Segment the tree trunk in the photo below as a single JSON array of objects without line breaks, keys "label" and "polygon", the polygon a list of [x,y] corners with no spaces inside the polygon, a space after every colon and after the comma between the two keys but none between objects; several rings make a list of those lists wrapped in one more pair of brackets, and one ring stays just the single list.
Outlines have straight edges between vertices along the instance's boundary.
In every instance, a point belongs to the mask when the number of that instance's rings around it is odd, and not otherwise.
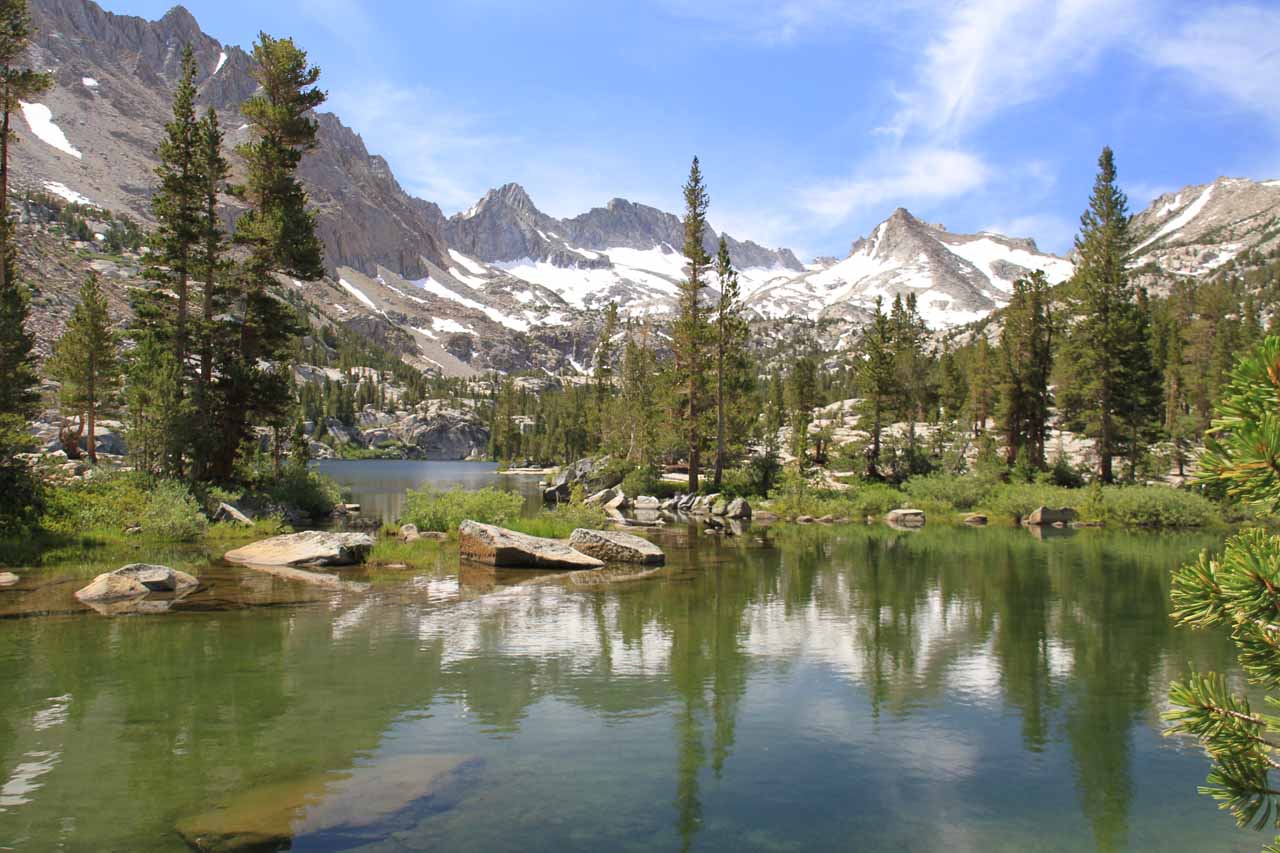
[{"label": "tree trunk", "polygon": [[87,418],[87,446],[88,456],[91,464],[96,466],[98,462],[96,444],[96,402],[91,397],[88,405]]},{"label": "tree trunk", "polygon": [[7,243],[11,238],[9,232],[9,208],[7,192],[8,184],[8,145],[10,130],[9,90],[6,84],[0,104],[3,114],[0,120],[0,236],[4,237],[0,245],[0,290],[7,285],[7,266],[3,261],[3,253],[7,251]]}]

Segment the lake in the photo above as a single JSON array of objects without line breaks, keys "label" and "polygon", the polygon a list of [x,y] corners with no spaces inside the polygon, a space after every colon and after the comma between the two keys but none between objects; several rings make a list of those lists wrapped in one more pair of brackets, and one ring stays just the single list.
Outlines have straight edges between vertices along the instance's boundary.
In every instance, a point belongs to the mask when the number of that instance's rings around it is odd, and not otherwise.
[{"label": "lake", "polygon": [[[653,536],[669,554],[668,567],[640,577],[541,574],[463,567],[445,546],[428,571],[350,571],[356,587],[310,588],[183,551],[158,555],[199,575],[209,587],[166,616],[109,618],[79,608],[70,595],[93,570],[66,566],[26,574],[17,590],[0,591],[0,740],[0,850],[184,850],[183,837],[306,851],[507,850],[1256,851],[1265,838],[1242,830],[1196,791],[1209,766],[1198,749],[1161,736],[1167,687],[1189,664],[1239,673],[1226,637],[1174,628],[1167,617],[1170,569],[1218,538],[1087,531],[1040,540],[1019,529],[932,526],[913,534],[876,526],[756,528],[737,538],[704,535],[698,526],[675,525]],[[361,477],[399,468],[359,462]]]},{"label": "lake", "polygon": [[361,515],[392,523],[401,515],[406,491],[430,485],[435,488],[446,490],[456,488],[472,489],[492,486],[524,495],[530,510],[540,506],[539,476],[533,475],[498,475],[495,463],[399,460],[371,460],[367,461],[324,460],[313,463],[314,469],[335,479],[349,491],[353,502],[361,504]]}]

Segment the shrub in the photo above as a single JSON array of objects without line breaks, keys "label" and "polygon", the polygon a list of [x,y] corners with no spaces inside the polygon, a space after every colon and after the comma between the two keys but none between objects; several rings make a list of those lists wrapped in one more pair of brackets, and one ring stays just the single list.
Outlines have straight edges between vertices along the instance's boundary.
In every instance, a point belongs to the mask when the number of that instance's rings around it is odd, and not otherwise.
[{"label": "shrub", "polygon": [[994,516],[1016,521],[1022,519],[1041,506],[1074,509],[1087,520],[1098,520],[1095,512],[1089,512],[1087,491],[1070,489],[1045,484],[1012,483],[995,486],[980,506]]},{"label": "shrub", "polygon": [[1103,514],[1107,522],[1129,527],[1162,528],[1190,528],[1210,526],[1218,522],[1221,517],[1215,505],[1202,495],[1189,491],[1160,486],[1127,486],[1103,489]]},{"label": "shrub", "polygon": [[204,534],[207,524],[199,503],[184,483],[171,480],[154,480],[137,472],[96,477],[49,490],[48,505],[41,523],[52,532],[73,536],[96,532],[121,533],[136,526],[147,536],[170,541],[190,541]]},{"label": "shrub", "polygon": [[992,482],[975,476],[937,473],[922,477],[912,478],[903,487],[912,503],[922,508],[933,507],[944,510],[966,511],[982,504],[991,492],[993,486]]},{"label": "shrub", "polygon": [[635,467],[625,475],[621,481],[621,487],[624,493],[630,497],[635,497],[644,495],[651,496],[657,491],[660,478],[655,468],[649,466]]},{"label": "shrub", "polygon": [[452,532],[464,520],[468,519],[483,523],[504,525],[518,517],[523,506],[523,500],[520,495],[491,488],[469,491],[457,488],[447,492],[428,487],[421,490],[408,491],[400,522],[413,524],[423,531]]},{"label": "shrub", "polygon": [[770,509],[785,517],[796,517],[806,515],[817,517],[830,516],[856,519],[884,514],[903,505],[905,495],[897,489],[884,483],[861,483],[845,491],[840,492],[816,488],[801,476],[789,471],[784,477],[778,496],[771,504]]},{"label": "shrub", "polygon": [[260,482],[254,489],[254,498],[260,496],[275,504],[294,509],[315,517],[328,515],[343,498],[342,489],[334,480],[317,472],[289,465],[278,477]]}]

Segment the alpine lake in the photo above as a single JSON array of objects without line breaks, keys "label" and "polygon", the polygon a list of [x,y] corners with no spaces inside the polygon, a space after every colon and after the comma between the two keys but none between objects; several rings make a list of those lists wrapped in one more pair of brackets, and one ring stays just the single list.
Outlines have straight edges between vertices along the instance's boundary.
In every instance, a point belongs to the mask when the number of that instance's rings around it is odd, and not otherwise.
[{"label": "alpine lake", "polygon": [[[179,549],[130,556],[197,574],[203,589],[162,615],[108,617],[79,605],[72,593],[95,574],[122,566],[56,563],[27,571],[0,596],[0,850],[180,851],[196,838],[208,849],[324,851],[807,850],[906,851],[1256,851],[1268,837],[1243,830],[1198,792],[1209,766],[1196,746],[1162,736],[1168,684],[1194,667],[1224,671],[1241,682],[1228,637],[1174,627],[1168,617],[1170,571],[1222,536],[1057,530],[931,526],[913,533],[877,526],[748,526],[737,536],[704,535],[701,525],[679,522],[648,534],[669,557],[661,570],[553,574],[459,565],[456,545],[437,546],[428,569],[342,571],[343,583],[322,587],[223,564],[218,553]],[[536,478],[501,477],[485,464],[374,462],[327,464],[368,512],[393,519],[406,489],[428,482],[476,487],[497,482],[536,496]]]}]

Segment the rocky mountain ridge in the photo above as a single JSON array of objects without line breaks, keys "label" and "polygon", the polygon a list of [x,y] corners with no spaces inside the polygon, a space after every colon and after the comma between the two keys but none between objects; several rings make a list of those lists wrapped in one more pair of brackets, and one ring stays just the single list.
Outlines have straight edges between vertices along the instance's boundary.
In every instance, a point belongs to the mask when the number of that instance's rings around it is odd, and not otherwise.
[{"label": "rocky mountain ridge", "polygon": [[[620,198],[566,220],[544,214],[518,183],[488,191],[470,210],[447,218],[436,204],[404,193],[385,159],[370,153],[359,136],[332,114],[320,113],[318,148],[305,157],[300,171],[318,215],[330,275],[321,282],[283,282],[323,319],[350,327],[421,368],[463,377],[488,371],[578,373],[590,366],[602,307],[616,301],[624,313],[662,323],[671,315],[685,270],[682,221],[673,214]],[[247,138],[238,107],[256,89],[248,53],[205,35],[189,12],[178,6],[157,21],[105,12],[91,0],[30,0],[38,32],[31,59],[54,73],[57,86],[38,104],[23,105],[16,127],[14,190],[45,192],[147,221],[154,160],[185,43],[192,45],[199,67],[200,104],[218,109],[231,146]],[[876,299],[915,293],[922,315],[936,329],[978,320],[1007,303],[1014,279],[1040,268],[1056,283],[1072,275],[1071,261],[1040,251],[1033,241],[989,233],[955,234],[898,209],[868,235],[855,241],[845,259],[821,258],[805,265],[790,252],[728,237],[748,306],[763,325],[835,322],[834,340],[848,340],[869,315]],[[1280,183],[1222,179],[1161,197],[1133,220],[1141,244],[1140,273],[1157,288],[1176,276],[1205,274],[1248,250],[1274,251],[1279,239]],[[127,263],[93,259],[94,244],[75,246],[68,261],[41,229],[23,263],[51,314],[34,322],[43,340],[57,333],[78,282],[68,271],[90,266],[103,271],[117,306],[134,273]],[[227,217],[236,216],[236,202],[227,197]],[[714,230],[706,236],[709,251],[719,239]],[[46,276],[43,266],[69,273]]]}]

